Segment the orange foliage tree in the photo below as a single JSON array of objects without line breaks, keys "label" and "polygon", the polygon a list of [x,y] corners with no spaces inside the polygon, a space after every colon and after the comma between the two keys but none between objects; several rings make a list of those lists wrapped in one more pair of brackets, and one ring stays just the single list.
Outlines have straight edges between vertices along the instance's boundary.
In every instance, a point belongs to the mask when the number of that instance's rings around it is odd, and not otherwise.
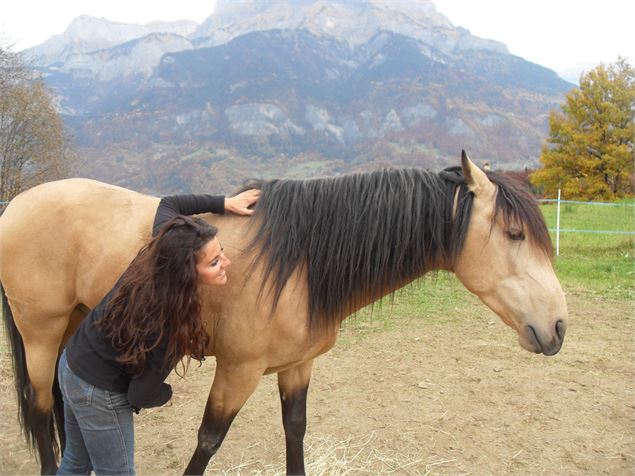
[{"label": "orange foliage tree", "polygon": [[550,134],[539,158],[542,165],[531,177],[531,182],[547,196],[555,196],[559,187],[566,199],[609,200],[634,194],[631,181],[634,170],[635,156],[634,152],[635,130],[634,120],[635,108],[635,76],[633,67],[622,57],[616,63],[607,66],[603,64],[581,76],[579,88],[575,88],[567,94],[565,103],[559,111],[552,111],[550,118]]}]

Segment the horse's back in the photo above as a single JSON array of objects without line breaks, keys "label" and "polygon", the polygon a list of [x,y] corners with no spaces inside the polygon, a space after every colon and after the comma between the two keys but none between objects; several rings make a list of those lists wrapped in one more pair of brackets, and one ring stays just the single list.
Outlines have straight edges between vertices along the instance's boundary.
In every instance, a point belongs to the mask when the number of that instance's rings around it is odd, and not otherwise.
[{"label": "horse's back", "polygon": [[[20,223],[23,219],[9,218],[15,215],[38,219],[53,211],[77,207],[77,211],[84,210],[91,214],[95,214],[95,218],[100,218],[100,212],[113,212],[107,209],[114,205],[128,203],[143,204],[143,202],[158,204],[158,199],[120,187],[89,179],[79,178],[71,178],[41,184],[25,191],[15,197],[9,204],[0,219],[3,227],[7,226],[5,221]],[[57,221],[62,217],[56,217]]]},{"label": "horse's back", "polygon": [[118,187],[87,179],[67,179],[40,185],[26,191],[14,198],[0,218],[0,279],[8,294],[18,301],[32,294],[44,295],[61,306],[71,302],[92,307],[111,286],[150,234],[158,199]]}]

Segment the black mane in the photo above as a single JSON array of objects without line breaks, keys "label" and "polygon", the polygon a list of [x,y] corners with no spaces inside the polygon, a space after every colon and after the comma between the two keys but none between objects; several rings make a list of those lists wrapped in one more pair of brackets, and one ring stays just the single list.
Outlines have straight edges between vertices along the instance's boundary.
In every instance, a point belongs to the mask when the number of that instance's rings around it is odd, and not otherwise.
[{"label": "black mane", "polygon": [[[273,292],[275,306],[287,280],[296,269],[304,270],[308,280],[310,329],[337,324],[360,303],[385,294],[440,266],[451,267],[463,248],[471,213],[473,196],[468,190],[459,168],[447,169],[439,174],[413,168],[409,169],[390,169],[331,178],[304,180],[277,180],[248,184],[262,190],[253,223],[257,228],[253,239],[246,251],[256,251],[255,263],[261,262],[266,271],[261,292],[268,285]],[[529,194],[505,177],[490,173],[489,177],[499,188],[496,201],[497,213],[502,212],[505,220],[524,224],[529,235],[534,238],[547,253],[551,253],[551,242],[538,207]],[[451,211],[458,186],[458,206],[453,220]]]}]

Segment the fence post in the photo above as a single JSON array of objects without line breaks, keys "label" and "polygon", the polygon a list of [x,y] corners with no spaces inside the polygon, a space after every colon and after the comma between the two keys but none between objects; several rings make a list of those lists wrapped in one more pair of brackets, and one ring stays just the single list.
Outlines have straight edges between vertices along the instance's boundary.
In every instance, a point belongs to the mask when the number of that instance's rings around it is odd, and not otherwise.
[{"label": "fence post", "polygon": [[561,194],[561,190],[559,187],[558,191],[557,204],[557,213],[556,234],[556,256],[559,256],[559,252],[560,230],[560,216]]}]

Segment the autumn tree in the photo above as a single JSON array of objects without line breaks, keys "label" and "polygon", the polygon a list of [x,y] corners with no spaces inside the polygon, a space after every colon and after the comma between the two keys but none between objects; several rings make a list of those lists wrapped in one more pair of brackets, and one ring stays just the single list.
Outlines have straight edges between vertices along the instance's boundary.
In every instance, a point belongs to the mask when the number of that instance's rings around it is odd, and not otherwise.
[{"label": "autumn tree", "polygon": [[42,182],[66,177],[72,165],[72,155],[62,119],[55,109],[53,100],[42,79],[27,68],[18,54],[0,46],[0,201],[8,201],[23,190]]},{"label": "autumn tree", "polygon": [[542,150],[540,160],[542,167],[531,176],[532,184],[544,190],[545,195],[554,196],[560,187],[565,198],[572,199],[613,199],[633,194],[631,179],[634,169],[635,156],[634,152],[635,130],[634,120],[635,108],[635,76],[633,67],[622,57],[616,63],[607,66],[602,64],[581,76],[579,88],[575,88],[567,94],[565,103],[559,111],[552,111],[549,119],[550,131],[547,143]]}]

